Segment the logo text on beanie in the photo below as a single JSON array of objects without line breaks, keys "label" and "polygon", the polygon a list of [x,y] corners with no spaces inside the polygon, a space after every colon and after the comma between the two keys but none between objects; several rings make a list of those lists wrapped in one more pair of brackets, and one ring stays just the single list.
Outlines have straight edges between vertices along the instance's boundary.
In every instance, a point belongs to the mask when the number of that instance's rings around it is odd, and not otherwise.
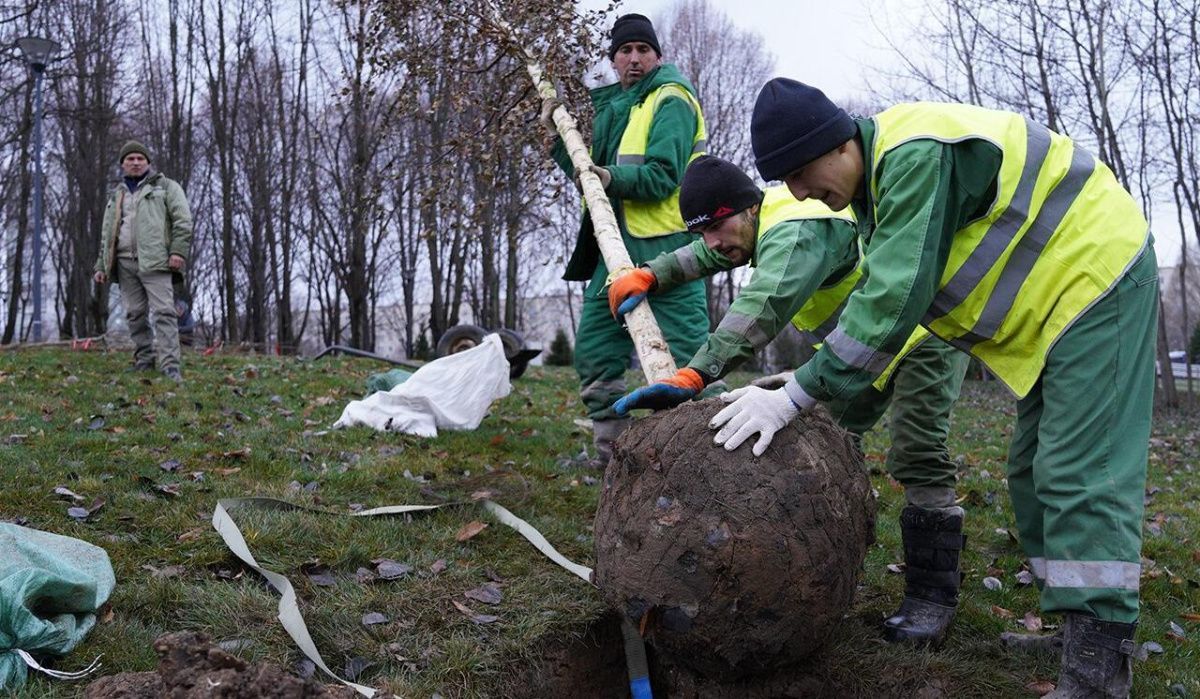
[{"label": "logo text on beanie", "polygon": [[692,229],[712,219],[708,214],[701,214],[693,218],[686,220],[685,225],[688,229]]}]

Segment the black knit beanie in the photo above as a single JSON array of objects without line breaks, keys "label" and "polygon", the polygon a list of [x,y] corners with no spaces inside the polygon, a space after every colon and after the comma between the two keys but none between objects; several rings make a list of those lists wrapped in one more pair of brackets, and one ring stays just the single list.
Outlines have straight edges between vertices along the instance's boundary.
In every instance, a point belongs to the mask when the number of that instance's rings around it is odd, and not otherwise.
[{"label": "black knit beanie", "polygon": [[680,213],[688,229],[693,231],[736,214],[761,202],[764,194],[738,166],[714,156],[704,155],[694,160],[688,167],[682,180],[679,201]]},{"label": "black knit beanie", "polygon": [[846,112],[831,101],[818,89],[788,78],[775,78],[765,84],[759,94],[752,114],[751,131],[752,146],[760,176],[767,181],[778,180],[838,147],[855,136],[857,126]]},{"label": "black knit beanie", "polygon": [[126,157],[133,153],[139,153],[143,155],[147,161],[151,160],[147,150],[145,146],[139,142],[134,140],[130,140],[123,145],[120,151],[118,159],[118,163],[123,162]]},{"label": "black knit beanie", "polygon": [[636,41],[644,42],[652,47],[661,59],[662,52],[653,25],[648,18],[640,14],[626,14],[617,18],[610,33],[611,42],[608,53],[609,59],[612,60],[620,47],[624,44]]}]

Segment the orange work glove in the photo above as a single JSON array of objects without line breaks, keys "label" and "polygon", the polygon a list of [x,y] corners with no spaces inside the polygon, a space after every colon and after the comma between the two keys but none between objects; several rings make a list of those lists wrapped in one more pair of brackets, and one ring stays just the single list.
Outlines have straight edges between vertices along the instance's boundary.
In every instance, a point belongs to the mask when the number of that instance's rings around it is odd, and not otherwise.
[{"label": "orange work glove", "polygon": [[615,279],[609,287],[608,292],[610,311],[615,318],[619,319],[639,304],[657,285],[656,276],[647,268],[638,268]]}]

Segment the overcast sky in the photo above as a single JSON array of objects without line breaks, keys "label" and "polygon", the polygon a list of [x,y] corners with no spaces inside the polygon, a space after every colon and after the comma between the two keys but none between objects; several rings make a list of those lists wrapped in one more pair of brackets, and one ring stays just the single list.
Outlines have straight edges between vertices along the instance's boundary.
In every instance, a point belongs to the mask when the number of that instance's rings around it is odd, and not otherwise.
[{"label": "overcast sky", "polygon": [[[878,79],[878,71],[896,61],[895,54],[887,48],[888,38],[916,54],[920,54],[920,45],[912,40],[910,28],[917,20],[923,3],[899,0],[712,0],[738,26],[758,32],[776,60],[776,75],[797,79],[820,88],[835,100],[865,96],[864,82],[873,76]],[[1178,257],[1179,235],[1177,223],[1160,216],[1153,222],[1160,265],[1174,264]],[[675,4],[675,0],[625,0],[616,14],[635,12],[657,19]],[[604,0],[580,0],[578,6],[597,10],[607,4]]]}]

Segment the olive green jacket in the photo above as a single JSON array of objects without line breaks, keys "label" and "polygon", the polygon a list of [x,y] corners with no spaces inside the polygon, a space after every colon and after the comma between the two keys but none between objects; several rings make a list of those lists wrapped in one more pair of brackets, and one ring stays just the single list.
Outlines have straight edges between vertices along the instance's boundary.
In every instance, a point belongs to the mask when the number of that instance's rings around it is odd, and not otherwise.
[{"label": "olive green jacket", "polygon": [[134,232],[139,272],[169,271],[168,260],[171,255],[178,255],[186,260],[190,257],[193,223],[185,193],[179,184],[160,173],[154,171],[144,179],[132,194],[123,181],[110,194],[102,222],[100,251],[95,269],[114,279],[116,246],[121,222],[122,197],[136,197]]}]

